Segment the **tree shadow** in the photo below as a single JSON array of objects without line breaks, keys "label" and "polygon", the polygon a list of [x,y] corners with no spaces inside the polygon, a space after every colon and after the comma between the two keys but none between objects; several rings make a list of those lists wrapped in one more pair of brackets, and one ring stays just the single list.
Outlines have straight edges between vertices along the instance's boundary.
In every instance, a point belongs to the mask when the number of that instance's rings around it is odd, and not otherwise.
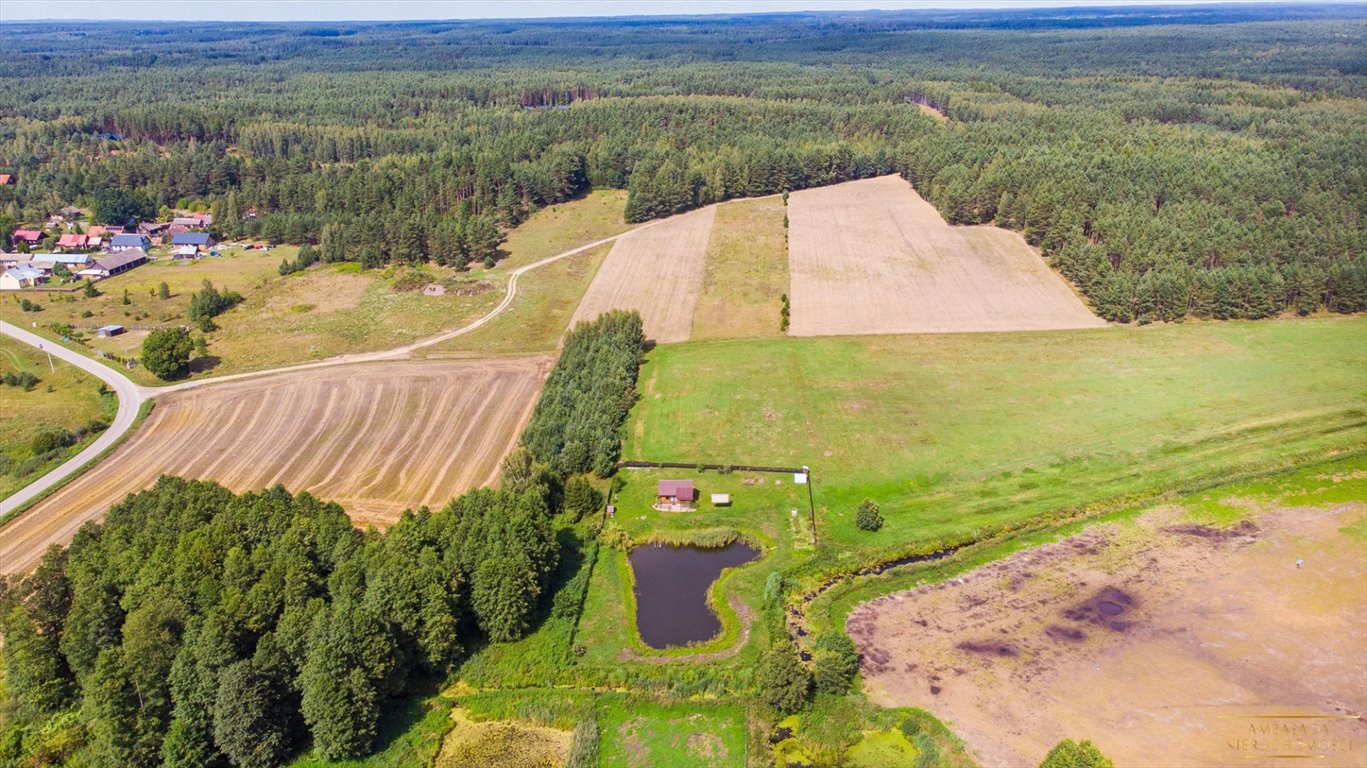
[{"label": "tree shadow", "polygon": [[211,355],[207,355],[190,360],[188,367],[188,375],[193,375],[210,371],[218,367],[221,363],[221,357]]}]

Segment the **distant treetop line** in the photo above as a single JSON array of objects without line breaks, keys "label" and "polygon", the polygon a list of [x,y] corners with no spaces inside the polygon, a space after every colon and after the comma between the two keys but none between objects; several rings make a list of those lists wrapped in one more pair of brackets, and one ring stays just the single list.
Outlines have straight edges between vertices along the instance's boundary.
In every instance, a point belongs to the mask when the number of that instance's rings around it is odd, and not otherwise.
[{"label": "distant treetop line", "polygon": [[[793,14],[650,19],[340,24],[8,24],[7,55],[0,72],[0,170],[18,181],[0,188],[0,232],[41,221],[66,204],[93,205],[98,192],[114,188],[156,207],[200,204],[213,210],[220,234],[317,245],[322,260],[465,262],[494,257],[500,229],[540,208],[603,186],[629,189],[627,217],[635,222],[742,195],[764,194],[895,172],[902,173],[954,223],[992,222],[1022,230],[1112,321],[1265,316],[1287,310],[1367,310],[1367,57],[1361,53],[1367,22],[1356,5],[1320,4],[888,13]],[[933,105],[951,119],[942,125],[918,113],[915,103]]]}]

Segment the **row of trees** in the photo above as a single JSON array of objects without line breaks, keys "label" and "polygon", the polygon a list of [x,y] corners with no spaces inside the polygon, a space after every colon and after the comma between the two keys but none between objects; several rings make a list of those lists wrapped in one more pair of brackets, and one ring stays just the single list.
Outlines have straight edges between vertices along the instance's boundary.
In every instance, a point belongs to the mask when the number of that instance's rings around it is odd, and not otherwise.
[{"label": "row of trees", "polygon": [[603,478],[612,474],[620,454],[620,429],[636,399],[636,382],[645,347],[642,319],[637,311],[615,310],[602,315],[593,321],[580,323],[567,335],[560,358],[549,376],[535,410],[522,436],[522,444],[534,458],[562,475],[592,472]]},{"label": "row of trees", "polygon": [[112,509],[104,522],[82,528],[68,549],[52,548],[32,575],[5,582],[0,596],[9,719],[0,737],[0,763],[59,762],[79,750],[94,764],[130,766],[275,766],[309,743],[327,760],[362,755],[373,749],[384,703],[423,680],[442,677],[469,648],[483,642],[513,640],[526,632],[559,554],[551,522],[550,487],[531,476],[514,489],[473,491],[435,512],[406,513],[386,535],[358,532],[340,507],[281,489],[236,495],[215,484],[163,478],[151,490],[129,497]]}]

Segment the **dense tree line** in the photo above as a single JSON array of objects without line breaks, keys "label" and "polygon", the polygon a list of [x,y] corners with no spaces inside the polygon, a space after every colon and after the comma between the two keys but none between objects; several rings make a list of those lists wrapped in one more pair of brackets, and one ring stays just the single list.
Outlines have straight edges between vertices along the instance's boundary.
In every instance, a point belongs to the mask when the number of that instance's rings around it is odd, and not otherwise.
[{"label": "dense tree line", "polygon": [[90,764],[129,766],[274,766],[309,745],[325,759],[362,755],[373,750],[384,703],[424,679],[439,678],[475,643],[514,639],[525,633],[558,556],[545,487],[530,481],[519,490],[475,490],[435,512],[406,513],[385,535],[357,531],[339,506],[280,489],[236,495],[215,484],[162,478],[153,489],[129,497],[111,509],[104,523],[83,527],[68,549],[53,547],[33,574],[4,583],[0,598],[8,721],[0,736],[0,763],[34,765],[58,763],[78,753]]},{"label": "dense tree line", "polygon": [[[1113,321],[1261,317],[1285,311],[1366,309],[1367,77],[1359,45],[1367,23],[1344,7],[1237,7],[1156,12],[1140,8],[1083,14],[1048,11],[749,16],[658,22],[564,21],[355,25],[337,29],[215,23],[168,28],[153,24],[97,36],[81,25],[14,25],[0,79],[0,172],[17,174],[18,184],[0,187],[0,222],[36,223],[69,202],[92,206],[103,220],[184,203],[214,211],[219,235],[315,245],[323,261],[493,263],[504,231],[538,208],[601,186],[628,189],[627,219],[639,221],[738,196],[763,194],[900,171],[953,222],[989,222],[1020,229]],[[915,107],[928,104],[950,118],[939,124]]]},{"label": "dense tree line", "polygon": [[637,312],[617,310],[603,314],[594,321],[578,323],[567,335],[561,355],[549,377],[529,423],[522,436],[522,444],[534,458],[562,475],[593,472],[604,478],[611,474],[620,455],[620,429],[636,399],[636,380],[645,345],[641,318]]}]

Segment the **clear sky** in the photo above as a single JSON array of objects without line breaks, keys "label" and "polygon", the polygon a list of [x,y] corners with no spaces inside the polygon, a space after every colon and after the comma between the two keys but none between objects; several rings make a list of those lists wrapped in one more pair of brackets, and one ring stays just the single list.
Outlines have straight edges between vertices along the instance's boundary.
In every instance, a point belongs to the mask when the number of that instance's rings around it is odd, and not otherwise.
[{"label": "clear sky", "polygon": [[1066,6],[1107,6],[1228,2],[1232,0],[217,0],[209,3],[204,0],[0,0],[0,21],[47,19],[107,19],[304,21],[487,18],[519,18],[593,16],[702,14],[827,10],[962,8],[967,9]]}]

